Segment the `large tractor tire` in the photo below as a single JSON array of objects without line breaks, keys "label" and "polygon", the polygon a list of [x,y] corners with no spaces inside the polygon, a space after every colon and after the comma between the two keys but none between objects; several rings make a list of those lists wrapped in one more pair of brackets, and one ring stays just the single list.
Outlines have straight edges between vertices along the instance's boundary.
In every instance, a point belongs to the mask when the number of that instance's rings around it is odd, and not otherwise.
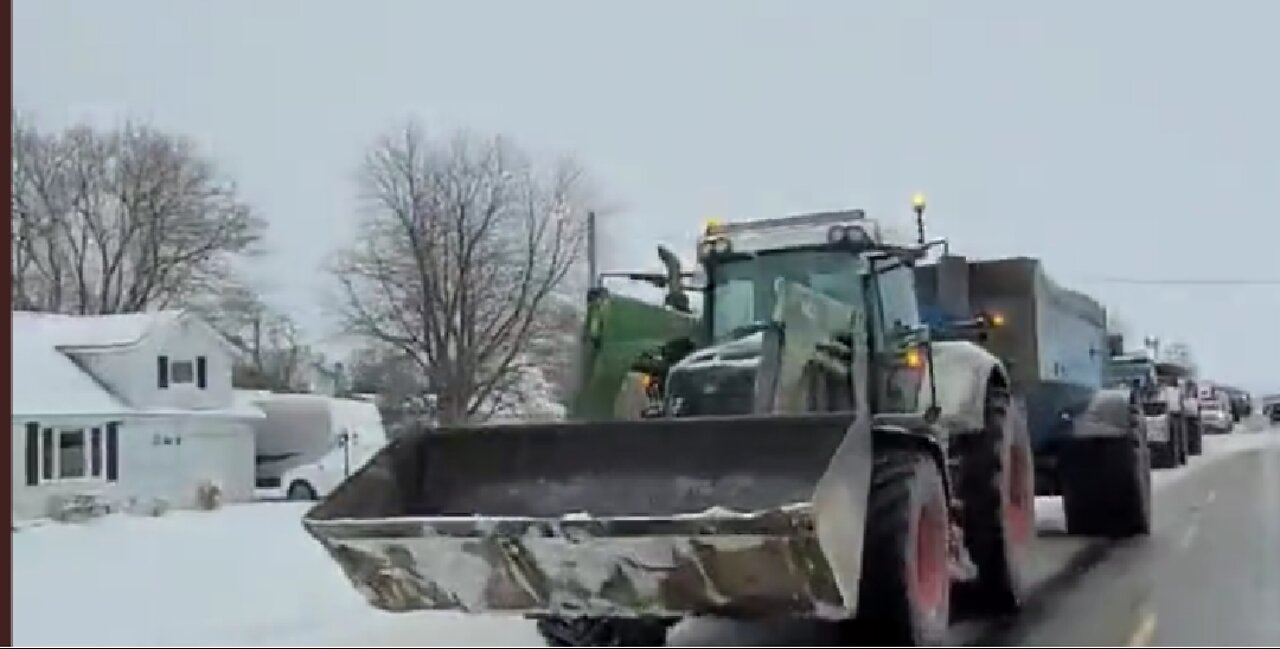
[{"label": "large tractor tire", "polygon": [[1171,416],[1166,419],[1166,430],[1167,436],[1164,441],[1156,441],[1148,439],[1151,467],[1155,469],[1169,469],[1178,467],[1182,462],[1181,442],[1177,430],[1177,419]]},{"label": "large tractor tire", "polygon": [[1007,390],[991,385],[985,406],[985,430],[961,442],[961,458],[957,487],[962,504],[963,537],[971,558],[978,570],[977,580],[958,585],[958,604],[975,613],[998,615],[1014,613],[1021,607],[1025,596],[1027,563],[1031,544],[1035,535],[1035,470],[1029,432],[1023,412],[1011,404]]},{"label": "large tractor tire", "polygon": [[1064,507],[1068,534],[1120,538],[1149,535],[1151,528],[1151,475],[1149,450],[1141,430],[1134,424],[1131,436],[1076,439],[1063,448],[1061,462]]},{"label": "large tractor tire", "polygon": [[908,646],[945,644],[950,616],[950,585],[949,558],[950,516],[942,474],[933,458],[925,451],[891,448],[876,451],[868,504],[858,603],[858,616],[852,626],[861,641],[869,641],[876,645]]},{"label": "large tractor tire", "polygon": [[1188,456],[1195,456],[1201,455],[1203,450],[1203,427],[1201,421],[1197,419],[1187,419],[1187,425]]},{"label": "large tractor tire", "polygon": [[536,621],[537,631],[549,647],[653,647],[666,645],[668,630],[676,621],[660,618],[611,618],[589,617],[572,618],[558,617],[539,617]]},{"label": "large tractor tire", "polygon": [[1151,467],[1154,469],[1165,469],[1176,468],[1180,463],[1181,457],[1178,446],[1178,442],[1171,433],[1169,440],[1161,442],[1159,441],[1154,441],[1149,444],[1151,455]]},{"label": "large tractor tire", "polygon": [[1175,439],[1174,451],[1176,455],[1176,463],[1178,467],[1187,464],[1189,457],[1189,452],[1186,420],[1180,416],[1176,416],[1171,420],[1171,424],[1177,423],[1171,430],[1171,439]]}]

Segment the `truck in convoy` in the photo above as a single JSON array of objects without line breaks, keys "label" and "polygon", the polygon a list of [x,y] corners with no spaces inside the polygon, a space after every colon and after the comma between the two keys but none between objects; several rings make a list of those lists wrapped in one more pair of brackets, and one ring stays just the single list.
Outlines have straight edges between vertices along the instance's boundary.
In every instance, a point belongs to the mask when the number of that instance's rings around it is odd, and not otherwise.
[{"label": "truck in convoy", "polygon": [[[691,288],[670,251],[660,250],[668,271],[653,279],[669,292],[662,307],[592,289],[584,332],[583,375],[572,422],[430,428],[399,438],[304,516],[304,524],[373,606],[392,611],[446,610],[531,616],[548,643],[558,646],[662,645],[669,627],[683,617],[802,618],[830,624],[850,641],[913,645],[944,643],[955,597],[973,611],[1016,612],[1025,594],[1028,551],[1034,539],[1034,460],[1021,389],[1082,354],[1048,355],[1053,320],[1031,319],[1045,293],[1023,293],[998,341],[1025,354],[1011,367],[972,339],[1000,324],[982,316],[950,320],[938,335],[921,321],[915,269],[936,245],[900,239],[858,210],[729,224],[709,223],[697,246],[706,284]],[[1090,386],[1087,410],[1069,422],[1084,441],[1066,456],[1088,465],[1091,482],[1071,482],[1073,529],[1117,537],[1149,532],[1146,483],[1134,474],[1141,451],[1125,396]],[[649,377],[656,407],[619,412],[617,392],[636,371]],[[688,310],[690,289],[703,294],[699,317]]]},{"label": "truck in convoy", "polygon": [[1111,388],[1129,388],[1133,390],[1143,412],[1152,467],[1160,469],[1177,467],[1187,463],[1186,433],[1172,422],[1171,405],[1179,399],[1177,393],[1168,394],[1159,383],[1154,359],[1144,351],[1125,352],[1123,345],[1123,337],[1117,334],[1110,337],[1111,349],[1104,385]]},{"label": "truck in convoy", "polygon": [[1011,380],[1011,390],[1025,400],[1035,462],[1036,492],[1041,495],[1062,495],[1068,533],[1118,535],[1137,532],[1149,517],[1150,461],[1142,405],[1142,392],[1131,385],[1107,386],[1104,381],[1111,356],[1104,309],[1091,297],[1054,284],[1036,258],[1014,258],[974,261],[948,253],[933,264],[917,267],[917,279],[922,307],[936,323],[944,323],[970,313],[985,314],[1004,323],[981,336],[982,345],[1003,361]]},{"label": "truck in convoy", "polygon": [[1243,389],[1237,387],[1225,385],[1219,385],[1218,388],[1226,393],[1230,404],[1230,412],[1233,422],[1238,423],[1249,417],[1253,414],[1253,399],[1250,393]]},{"label": "truck in convoy", "polygon": [[1170,422],[1181,434],[1185,441],[1187,457],[1202,454],[1202,427],[1198,394],[1198,383],[1194,369],[1176,361],[1166,360],[1156,362],[1157,379],[1162,387],[1162,397],[1170,406],[1171,417]]},{"label": "truck in convoy", "polygon": [[1203,434],[1227,434],[1233,431],[1235,421],[1232,415],[1231,399],[1228,392],[1214,382],[1202,381],[1198,387],[1198,399],[1200,406],[1200,420]]}]

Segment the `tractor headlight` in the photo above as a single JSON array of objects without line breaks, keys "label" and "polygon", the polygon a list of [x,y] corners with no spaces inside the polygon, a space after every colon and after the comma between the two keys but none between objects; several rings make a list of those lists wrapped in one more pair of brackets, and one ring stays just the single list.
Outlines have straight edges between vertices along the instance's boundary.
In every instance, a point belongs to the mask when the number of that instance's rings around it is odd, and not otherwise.
[{"label": "tractor headlight", "polygon": [[849,243],[856,245],[864,245],[871,242],[871,236],[861,227],[853,225],[834,225],[827,231],[827,241],[832,244]]},{"label": "tractor headlight", "polygon": [[701,259],[706,259],[714,255],[722,255],[731,252],[732,247],[728,239],[721,236],[706,239],[699,243],[698,250]]}]

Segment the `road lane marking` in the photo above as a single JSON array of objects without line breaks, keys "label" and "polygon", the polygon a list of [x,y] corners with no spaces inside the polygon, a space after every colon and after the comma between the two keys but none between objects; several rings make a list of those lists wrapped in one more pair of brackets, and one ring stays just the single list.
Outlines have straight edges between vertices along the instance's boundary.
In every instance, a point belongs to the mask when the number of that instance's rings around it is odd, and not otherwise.
[{"label": "road lane marking", "polygon": [[1156,615],[1149,611],[1145,611],[1142,615],[1137,626],[1131,635],[1128,642],[1128,646],[1145,646],[1149,644],[1153,638],[1156,627]]},{"label": "road lane marking", "polygon": [[1180,548],[1185,550],[1191,547],[1198,530],[1198,522],[1194,521],[1185,531],[1180,540]]},{"label": "road lane marking", "polygon": [[1211,504],[1215,501],[1216,497],[1216,491],[1210,490],[1206,499],[1205,504],[1207,505]]}]

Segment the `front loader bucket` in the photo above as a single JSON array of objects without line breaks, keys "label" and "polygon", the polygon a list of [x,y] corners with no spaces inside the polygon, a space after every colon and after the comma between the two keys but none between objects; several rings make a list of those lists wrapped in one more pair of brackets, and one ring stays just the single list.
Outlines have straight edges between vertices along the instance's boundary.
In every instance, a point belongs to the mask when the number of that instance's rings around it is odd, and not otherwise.
[{"label": "front loader bucket", "polygon": [[847,580],[834,575],[857,571],[870,449],[869,432],[849,414],[672,419],[504,426],[420,432],[395,441],[306,515],[304,523],[374,606],[388,610],[452,609],[473,612],[620,616],[707,613],[758,616],[781,614],[845,618],[853,605]]}]

